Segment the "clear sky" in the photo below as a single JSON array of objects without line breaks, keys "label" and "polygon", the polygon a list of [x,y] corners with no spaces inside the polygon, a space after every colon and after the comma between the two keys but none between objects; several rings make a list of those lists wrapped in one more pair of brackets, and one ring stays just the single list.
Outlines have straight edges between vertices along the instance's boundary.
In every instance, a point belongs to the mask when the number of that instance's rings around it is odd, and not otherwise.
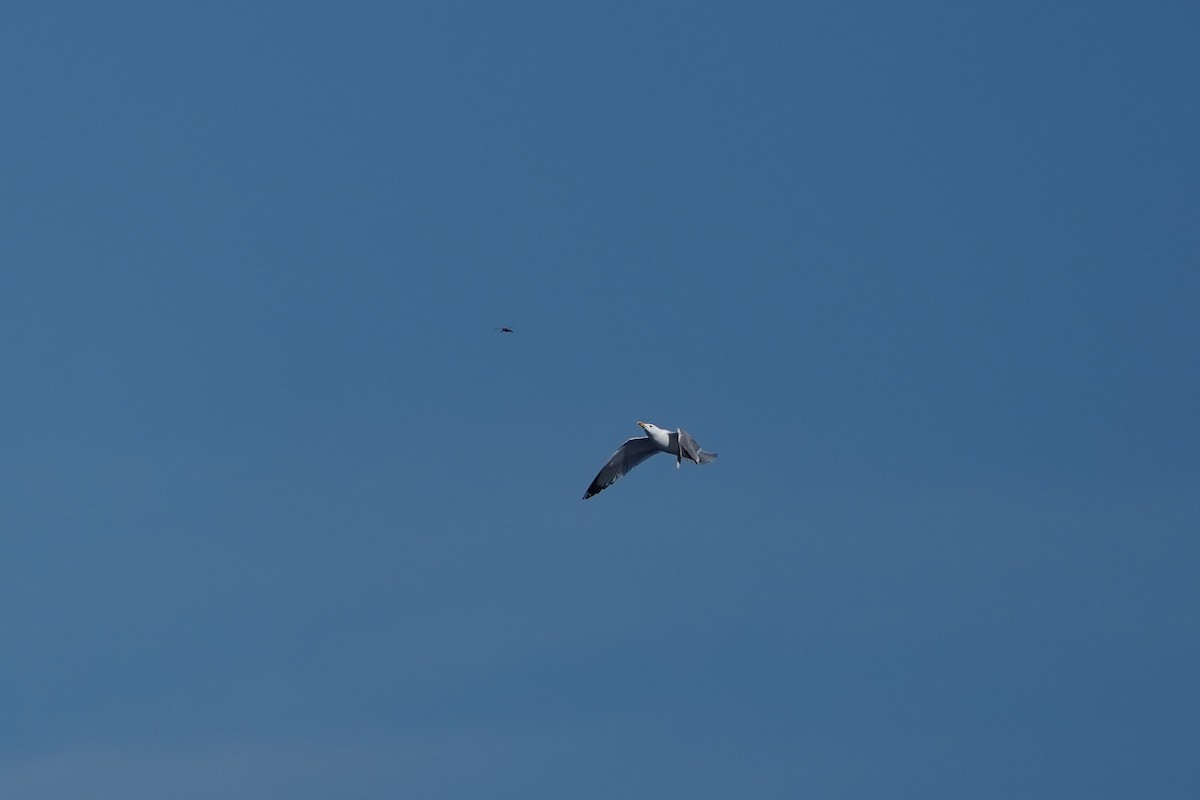
[{"label": "clear sky", "polygon": [[[25,800],[487,798],[1196,798],[1200,788],[1200,2],[1145,0],[1119,3],[791,2],[15,3],[0,24],[0,367],[0,796]],[[587,503],[582,490],[639,419],[688,429],[719,462],[679,469],[660,455]]]}]

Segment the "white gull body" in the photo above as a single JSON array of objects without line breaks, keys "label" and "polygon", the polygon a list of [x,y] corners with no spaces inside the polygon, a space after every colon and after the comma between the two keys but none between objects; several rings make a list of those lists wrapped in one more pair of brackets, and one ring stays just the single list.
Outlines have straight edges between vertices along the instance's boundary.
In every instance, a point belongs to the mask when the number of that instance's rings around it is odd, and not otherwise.
[{"label": "white gull body", "polygon": [[703,451],[695,440],[685,431],[680,428],[673,432],[648,423],[638,421],[638,425],[645,431],[646,436],[628,439],[612,456],[589,486],[582,499],[587,499],[603,490],[647,458],[661,452],[676,456],[677,469],[685,458],[697,464],[709,464],[717,458],[717,454]]}]

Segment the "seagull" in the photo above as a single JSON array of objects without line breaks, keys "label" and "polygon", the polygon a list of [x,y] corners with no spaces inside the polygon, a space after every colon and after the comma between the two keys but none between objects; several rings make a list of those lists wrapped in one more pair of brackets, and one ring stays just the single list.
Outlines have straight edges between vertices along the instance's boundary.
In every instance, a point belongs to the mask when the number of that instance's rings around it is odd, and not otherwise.
[{"label": "seagull", "polygon": [[599,472],[583,496],[585,500],[600,492],[652,455],[663,452],[676,456],[677,470],[685,457],[697,464],[707,464],[716,460],[717,454],[703,451],[694,439],[682,428],[672,432],[649,423],[638,421],[637,425],[645,431],[646,436],[631,438],[623,443]]},{"label": "seagull", "polygon": [[506,327],[497,328],[496,330],[503,333],[510,334],[515,332],[512,328],[505,326]]}]

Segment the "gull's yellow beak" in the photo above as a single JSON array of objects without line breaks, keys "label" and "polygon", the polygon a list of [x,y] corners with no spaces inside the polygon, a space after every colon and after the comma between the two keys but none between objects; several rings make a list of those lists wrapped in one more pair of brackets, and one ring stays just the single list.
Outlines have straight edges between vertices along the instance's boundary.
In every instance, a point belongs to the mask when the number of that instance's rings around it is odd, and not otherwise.
[{"label": "gull's yellow beak", "polygon": [[646,427],[647,423],[638,420],[637,424],[638,426],[643,428],[644,429]]}]

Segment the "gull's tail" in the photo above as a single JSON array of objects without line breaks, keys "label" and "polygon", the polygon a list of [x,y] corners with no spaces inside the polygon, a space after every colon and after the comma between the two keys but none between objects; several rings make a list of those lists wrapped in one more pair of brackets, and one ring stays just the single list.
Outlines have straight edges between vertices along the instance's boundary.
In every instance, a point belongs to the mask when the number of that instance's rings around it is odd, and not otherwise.
[{"label": "gull's tail", "polygon": [[717,454],[704,451],[701,451],[698,456],[699,460],[698,463],[705,464],[714,462],[717,458]]}]

